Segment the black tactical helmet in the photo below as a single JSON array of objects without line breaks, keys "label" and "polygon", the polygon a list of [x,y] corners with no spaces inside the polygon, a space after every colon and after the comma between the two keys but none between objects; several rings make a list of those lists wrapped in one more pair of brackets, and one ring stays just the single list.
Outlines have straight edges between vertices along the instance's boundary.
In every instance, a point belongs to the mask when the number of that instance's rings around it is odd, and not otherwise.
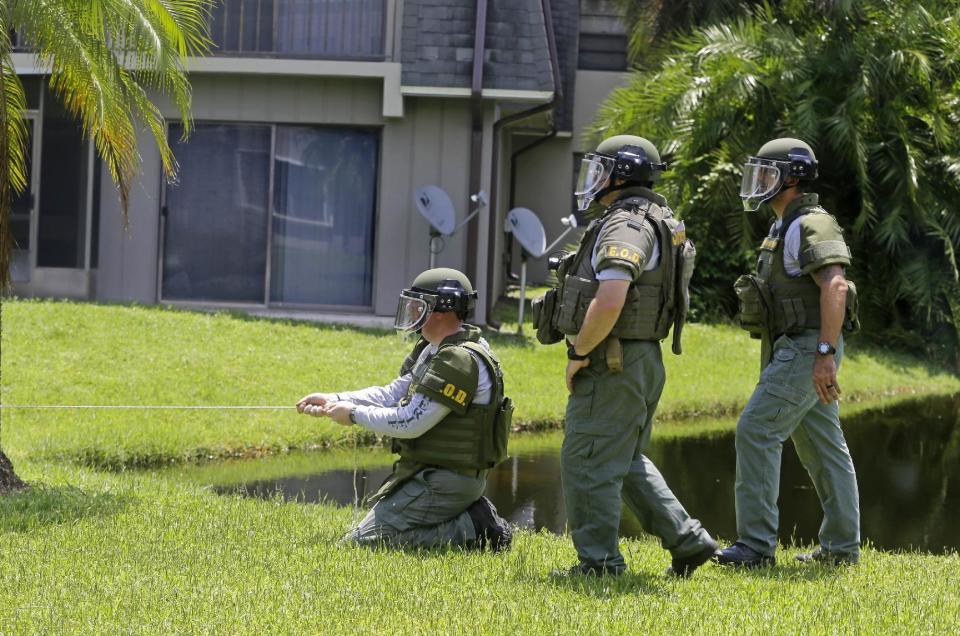
[{"label": "black tactical helmet", "polygon": [[777,195],[783,188],[785,181],[788,177],[794,177],[803,182],[816,180],[818,173],[818,163],[811,147],[804,141],[793,138],[778,138],[763,145],[756,155],[749,157],[744,167],[740,193],[745,210],[752,211],[757,210],[761,204]]},{"label": "black tactical helmet", "polygon": [[602,140],[594,152],[585,154],[582,161],[575,194],[578,198],[578,210],[585,211],[592,201],[610,190],[612,179],[616,178],[627,184],[646,184],[659,180],[662,172],[667,169],[667,163],[661,163],[659,151],[653,143],[642,137],[631,135],[619,135]]},{"label": "black tactical helmet", "polygon": [[407,331],[420,329],[432,312],[456,312],[460,320],[465,319],[474,308],[477,296],[468,278],[462,272],[449,268],[435,268],[423,272],[415,278],[410,288],[403,290],[400,295],[395,322],[395,328]]}]

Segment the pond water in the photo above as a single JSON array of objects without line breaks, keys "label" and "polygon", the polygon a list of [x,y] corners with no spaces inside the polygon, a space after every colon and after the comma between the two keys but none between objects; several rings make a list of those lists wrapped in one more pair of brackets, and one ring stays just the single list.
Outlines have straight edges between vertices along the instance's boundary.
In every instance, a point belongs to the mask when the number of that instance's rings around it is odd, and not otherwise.
[{"label": "pond water", "polygon": [[[916,549],[937,553],[960,548],[960,395],[909,402],[844,418],[844,429],[854,459],[860,491],[863,539],[882,549]],[[732,433],[721,436],[655,440],[648,453],[688,511],[700,520],[711,533],[728,540],[736,537],[734,502],[735,452]],[[546,450],[518,452],[490,473],[486,494],[513,524],[527,528],[563,533],[566,521],[559,475],[559,455],[556,447]],[[302,474],[215,488],[220,492],[268,498],[278,495],[300,502],[332,501],[344,505],[353,505],[355,494],[375,490],[391,471],[389,465],[377,469],[336,470],[315,474]],[[783,543],[815,544],[821,517],[820,502],[789,441],[784,448],[779,504],[781,512],[780,538]],[[625,509],[621,525],[621,536],[634,537],[643,534],[638,521]]]}]

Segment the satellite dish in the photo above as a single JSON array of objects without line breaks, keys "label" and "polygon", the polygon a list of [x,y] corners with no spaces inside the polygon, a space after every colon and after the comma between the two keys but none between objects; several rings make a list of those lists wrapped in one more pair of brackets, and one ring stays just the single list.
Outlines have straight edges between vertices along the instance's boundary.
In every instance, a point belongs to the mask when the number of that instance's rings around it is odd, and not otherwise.
[{"label": "satellite dish", "polygon": [[567,234],[578,227],[575,215],[571,215],[560,220],[566,228],[548,248],[546,244],[546,235],[542,223],[534,212],[526,208],[518,207],[507,212],[505,230],[511,232],[523,249],[521,256],[520,291],[518,314],[518,334],[522,334],[524,316],[526,289],[527,253],[535,259],[540,258],[562,241]]},{"label": "satellite dish", "polygon": [[433,185],[420,187],[415,193],[414,201],[418,210],[434,229],[444,235],[451,236],[456,228],[456,216],[453,204],[447,193],[440,187]]},{"label": "satellite dish", "polygon": [[516,239],[525,251],[535,258],[541,257],[546,250],[546,237],[544,228],[541,222],[534,212],[526,208],[518,207],[509,211],[506,218],[507,222],[507,230],[513,233]]}]

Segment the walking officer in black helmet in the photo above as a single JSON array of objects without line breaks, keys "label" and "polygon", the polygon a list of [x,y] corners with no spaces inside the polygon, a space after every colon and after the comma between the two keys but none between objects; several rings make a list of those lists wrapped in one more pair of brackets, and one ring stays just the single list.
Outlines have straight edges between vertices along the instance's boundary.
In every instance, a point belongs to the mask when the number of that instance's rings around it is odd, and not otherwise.
[{"label": "walking officer in black helmet", "polygon": [[735,488],[738,541],[718,554],[719,564],[746,567],[774,564],[779,520],[777,504],[783,441],[791,437],[798,455],[813,481],[824,515],[819,534],[820,546],[798,560],[853,564],[859,559],[860,539],[858,491],[854,466],[840,426],[838,401],[840,390],[837,374],[844,351],[843,333],[858,328],[856,287],[846,279],[844,269],[852,259],[837,221],[820,206],[817,194],[806,192],[806,185],[817,177],[818,163],[811,147],[800,139],[782,138],[767,142],[744,166],[741,194],[745,210],[755,211],[766,201],[776,218],[761,247],[756,273],[741,276],[734,286],[740,303],[740,325],[762,341],[761,378],[739,419],[736,435],[737,476]]},{"label": "walking officer in black helmet", "polygon": [[419,332],[420,338],[402,365],[398,377],[388,384],[350,392],[309,394],[296,404],[300,413],[328,417],[344,425],[356,424],[393,438],[393,451],[401,456],[389,478],[372,498],[373,509],[345,538],[360,544],[434,548],[448,545],[497,551],[509,549],[513,533],[489,500],[482,496],[488,470],[505,458],[513,406],[505,395],[500,363],[476,327],[463,323],[475,304],[476,293],[465,275],[453,269],[437,268],[422,272],[400,296],[395,325],[398,330]]},{"label": "walking officer in black helmet", "polygon": [[651,189],[665,167],[655,146],[643,137],[620,135],[602,141],[595,151],[584,156],[576,193],[582,212],[596,199],[604,208],[586,229],[576,252],[555,263],[559,286],[537,301],[533,311],[539,339],[546,344],[566,338],[568,360],[566,380],[569,393],[561,458],[561,475],[570,532],[579,557],[579,563],[554,575],[620,575],[627,567],[617,544],[622,502],[635,513],[646,531],[658,537],[673,557],[668,573],[686,577],[711,557],[718,545],[675,497],[654,464],[644,455],[650,440],[653,418],[666,378],[659,344],[673,327],[675,353],[680,353],[680,330],[688,305],[687,289],[693,267],[694,247],[686,238],[683,223],[674,219],[665,199]]}]

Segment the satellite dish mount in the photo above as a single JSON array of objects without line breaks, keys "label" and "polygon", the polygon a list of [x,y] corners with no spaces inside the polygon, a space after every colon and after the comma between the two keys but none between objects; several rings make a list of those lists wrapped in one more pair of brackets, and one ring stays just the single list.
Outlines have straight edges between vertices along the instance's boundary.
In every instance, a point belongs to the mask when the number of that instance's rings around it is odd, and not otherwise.
[{"label": "satellite dish mount", "polygon": [[456,214],[454,206],[448,194],[440,187],[433,185],[429,185],[419,188],[414,195],[414,203],[418,210],[430,225],[429,240],[429,266],[432,270],[436,265],[436,257],[445,247],[444,237],[451,236],[479,213],[481,208],[487,206],[487,195],[483,190],[470,196],[470,200],[474,207],[473,211],[462,221],[458,224],[456,220]]}]

